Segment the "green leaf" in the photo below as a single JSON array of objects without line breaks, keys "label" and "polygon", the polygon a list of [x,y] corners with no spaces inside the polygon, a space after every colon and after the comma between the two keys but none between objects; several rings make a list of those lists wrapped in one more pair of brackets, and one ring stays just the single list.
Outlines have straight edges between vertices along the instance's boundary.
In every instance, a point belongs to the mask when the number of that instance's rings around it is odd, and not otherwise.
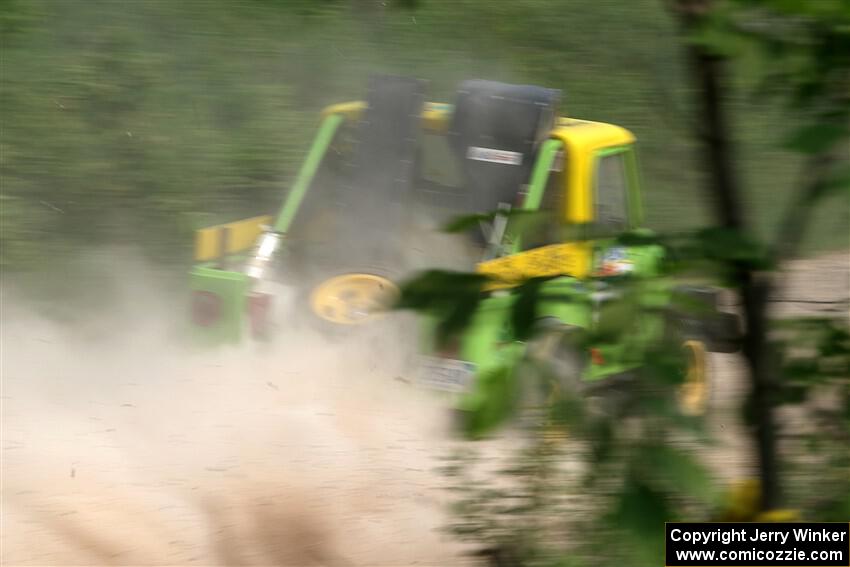
[{"label": "green leaf", "polygon": [[557,230],[557,240],[563,242],[580,242],[610,237],[610,228],[598,223],[591,222],[589,223],[565,223]]},{"label": "green leaf", "polygon": [[529,222],[536,218],[542,217],[548,213],[537,211],[531,211],[519,209],[511,209],[507,210],[500,210],[484,213],[460,216],[455,218],[444,224],[441,230],[448,233],[459,233],[474,229],[479,227],[481,223],[491,223],[498,217],[505,217],[512,221],[519,219]]},{"label": "green leaf", "polygon": [[[685,353],[677,343],[667,345],[658,345],[653,348],[649,348],[644,354],[644,362],[641,374],[645,380],[668,388],[682,383],[685,378],[685,369],[688,361]],[[653,397],[650,401],[660,401]]]},{"label": "green leaf", "polygon": [[681,493],[686,496],[707,503],[717,503],[719,494],[706,467],[691,455],[668,445],[653,443],[645,446],[639,450],[643,468],[650,479],[663,485],[667,491]]},{"label": "green leaf", "polygon": [[562,428],[571,433],[579,433],[589,438],[593,447],[595,448],[595,443],[600,439],[600,435],[608,433],[607,437],[610,441],[610,431],[597,430],[594,423],[585,423],[584,401],[577,396],[566,395],[562,392],[553,403],[549,414],[554,425]]},{"label": "green leaf", "polygon": [[546,278],[534,278],[525,282],[514,290],[517,298],[512,307],[511,320],[516,339],[520,341],[526,341],[533,335],[536,320],[537,304],[540,298],[540,290],[542,285]]},{"label": "green leaf", "polygon": [[473,273],[457,272],[441,270],[428,270],[401,284],[401,296],[394,308],[399,309],[426,310],[433,308],[439,308],[471,300],[477,300],[487,280],[485,276]]},{"label": "green leaf", "polygon": [[610,420],[604,419],[594,419],[587,427],[588,436],[590,437],[592,462],[597,465],[609,460],[613,455],[614,444],[615,440],[614,435],[614,427]]},{"label": "green leaf", "polygon": [[850,165],[845,165],[835,169],[823,184],[821,185],[818,196],[826,196],[835,193],[845,193],[846,196],[850,196]]},{"label": "green leaf", "polygon": [[819,521],[830,522],[841,522],[845,521],[847,517],[850,517],[850,489],[844,495],[828,505],[820,514]]},{"label": "green leaf", "polygon": [[745,398],[743,403],[740,408],[742,420],[749,427],[754,427],[756,424],[756,411],[755,398],[750,392]]},{"label": "green leaf", "polygon": [[476,228],[482,223],[492,222],[496,217],[504,214],[502,211],[491,213],[484,213],[462,216],[454,218],[441,227],[443,232],[452,233],[459,233]]},{"label": "green leaf", "polygon": [[636,229],[636,230],[625,232],[617,236],[616,240],[617,244],[624,246],[636,246],[659,245],[665,244],[664,237],[646,229]]},{"label": "green leaf", "polygon": [[695,236],[696,251],[705,258],[726,263],[739,263],[747,265],[755,269],[767,270],[773,267],[773,262],[769,255],[768,249],[745,232],[721,227],[710,227],[697,232]]},{"label": "green leaf", "polygon": [[806,400],[808,388],[800,385],[786,385],[779,393],[780,397],[779,404],[800,404]]},{"label": "green leaf", "polygon": [[571,555],[555,558],[544,564],[544,567],[587,567],[587,563],[581,558]]},{"label": "green leaf", "polygon": [[671,300],[671,308],[675,313],[684,314],[693,317],[697,317],[709,315],[715,313],[715,308],[712,302],[697,295],[687,293],[680,290],[674,290]]},{"label": "green leaf", "polygon": [[462,423],[465,434],[470,438],[475,439],[482,437],[509,418],[515,407],[516,397],[516,385],[514,369],[508,364],[501,364],[490,368],[480,373],[477,379],[476,398],[467,400],[468,406],[464,408],[465,421]]},{"label": "green leaf", "polygon": [[611,520],[619,527],[638,537],[663,542],[663,536],[664,523],[670,519],[671,514],[666,495],[652,487],[632,471],[627,477],[622,490],[618,496]]},{"label": "green leaf", "polygon": [[437,329],[437,337],[441,346],[448,344],[451,340],[468,327],[478,307],[479,301],[473,299],[471,300],[460,300],[454,303],[449,310],[447,316],[439,322]]},{"label": "green leaf", "polygon": [[688,38],[689,43],[714,56],[726,58],[734,57],[740,54],[744,47],[741,36],[723,28],[719,25],[708,24],[701,27]]},{"label": "green leaf", "polygon": [[427,312],[438,319],[436,334],[438,340],[443,346],[469,325],[483,297],[482,290],[487,278],[479,274],[436,270],[430,270],[402,284],[400,297],[393,309],[407,309],[422,312]]},{"label": "green leaf", "polygon": [[799,129],[790,136],[782,146],[786,148],[798,152],[810,155],[819,154],[831,148],[840,141],[848,136],[850,132],[845,124],[835,123],[832,122],[828,123],[820,123],[807,125]]}]

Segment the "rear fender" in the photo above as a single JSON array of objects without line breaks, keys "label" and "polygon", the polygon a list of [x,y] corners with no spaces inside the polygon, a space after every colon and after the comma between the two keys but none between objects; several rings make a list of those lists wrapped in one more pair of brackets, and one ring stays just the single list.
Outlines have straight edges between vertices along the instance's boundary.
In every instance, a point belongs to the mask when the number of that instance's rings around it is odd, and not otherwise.
[{"label": "rear fender", "polygon": [[590,301],[590,291],[581,281],[571,277],[560,277],[545,282],[541,287],[541,295],[536,307],[536,319],[553,319],[562,324],[584,329],[590,328],[592,321],[592,305]]},{"label": "rear fender", "polygon": [[217,269],[208,265],[196,265],[190,273],[190,285],[192,292],[192,309],[193,331],[196,339],[202,344],[212,345],[226,343],[236,343],[241,340],[246,323],[245,319],[248,293],[250,284],[248,277],[243,273]]}]

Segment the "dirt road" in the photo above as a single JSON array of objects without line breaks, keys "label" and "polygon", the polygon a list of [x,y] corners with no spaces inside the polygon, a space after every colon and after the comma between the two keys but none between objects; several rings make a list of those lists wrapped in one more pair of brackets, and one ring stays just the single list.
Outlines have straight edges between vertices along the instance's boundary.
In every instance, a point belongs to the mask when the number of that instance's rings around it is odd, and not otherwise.
[{"label": "dirt road", "polygon": [[[789,264],[771,307],[774,316],[783,317],[810,316],[850,317],[850,252],[836,252],[794,262]],[[712,452],[709,462],[718,478],[730,481],[752,475],[756,470],[748,438],[740,417],[740,401],[746,393],[747,386],[742,362],[739,356],[727,354],[712,354],[710,361],[714,383],[713,402],[716,416],[712,423],[713,433],[719,444]],[[725,308],[732,310],[736,308],[734,297],[730,299]]]},{"label": "dirt road", "polygon": [[[462,548],[438,531],[445,521],[440,477],[432,471],[449,446],[442,401],[394,380],[404,369],[397,336],[374,336],[361,341],[333,345],[305,333],[282,337],[274,346],[223,351],[212,357],[176,347],[177,332],[164,322],[180,311],[156,303],[156,293],[149,290],[122,313],[120,328],[107,317],[71,327],[51,323],[6,300],[3,321],[2,415],[3,501],[2,565],[458,565]],[[712,460],[722,478],[737,478],[747,473],[752,464],[735,408],[743,387],[738,360],[732,355],[715,355],[718,451]],[[793,264],[783,294],[809,300],[847,298],[848,265],[842,253]],[[780,309],[820,309],[824,304],[779,304]]]}]

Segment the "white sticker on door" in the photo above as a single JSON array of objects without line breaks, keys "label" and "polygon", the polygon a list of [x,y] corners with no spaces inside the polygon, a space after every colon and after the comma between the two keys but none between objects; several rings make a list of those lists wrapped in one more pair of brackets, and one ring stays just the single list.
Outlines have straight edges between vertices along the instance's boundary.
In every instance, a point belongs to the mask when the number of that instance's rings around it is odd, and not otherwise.
[{"label": "white sticker on door", "polygon": [[476,147],[468,147],[467,158],[472,160],[511,165],[521,165],[523,160],[523,155],[518,152],[499,150],[490,148]]}]

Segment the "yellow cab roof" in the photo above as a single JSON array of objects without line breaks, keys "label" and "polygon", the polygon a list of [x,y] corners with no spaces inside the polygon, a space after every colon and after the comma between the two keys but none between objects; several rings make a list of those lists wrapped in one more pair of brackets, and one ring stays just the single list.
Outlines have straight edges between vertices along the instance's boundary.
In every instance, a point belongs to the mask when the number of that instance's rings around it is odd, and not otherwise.
[{"label": "yellow cab roof", "polygon": [[635,141],[634,135],[626,129],[612,124],[569,118],[560,117],[550,134],[550,138],[558,139],[575,150],[584,151],[593,151],[599,149],[627,145]]}]

